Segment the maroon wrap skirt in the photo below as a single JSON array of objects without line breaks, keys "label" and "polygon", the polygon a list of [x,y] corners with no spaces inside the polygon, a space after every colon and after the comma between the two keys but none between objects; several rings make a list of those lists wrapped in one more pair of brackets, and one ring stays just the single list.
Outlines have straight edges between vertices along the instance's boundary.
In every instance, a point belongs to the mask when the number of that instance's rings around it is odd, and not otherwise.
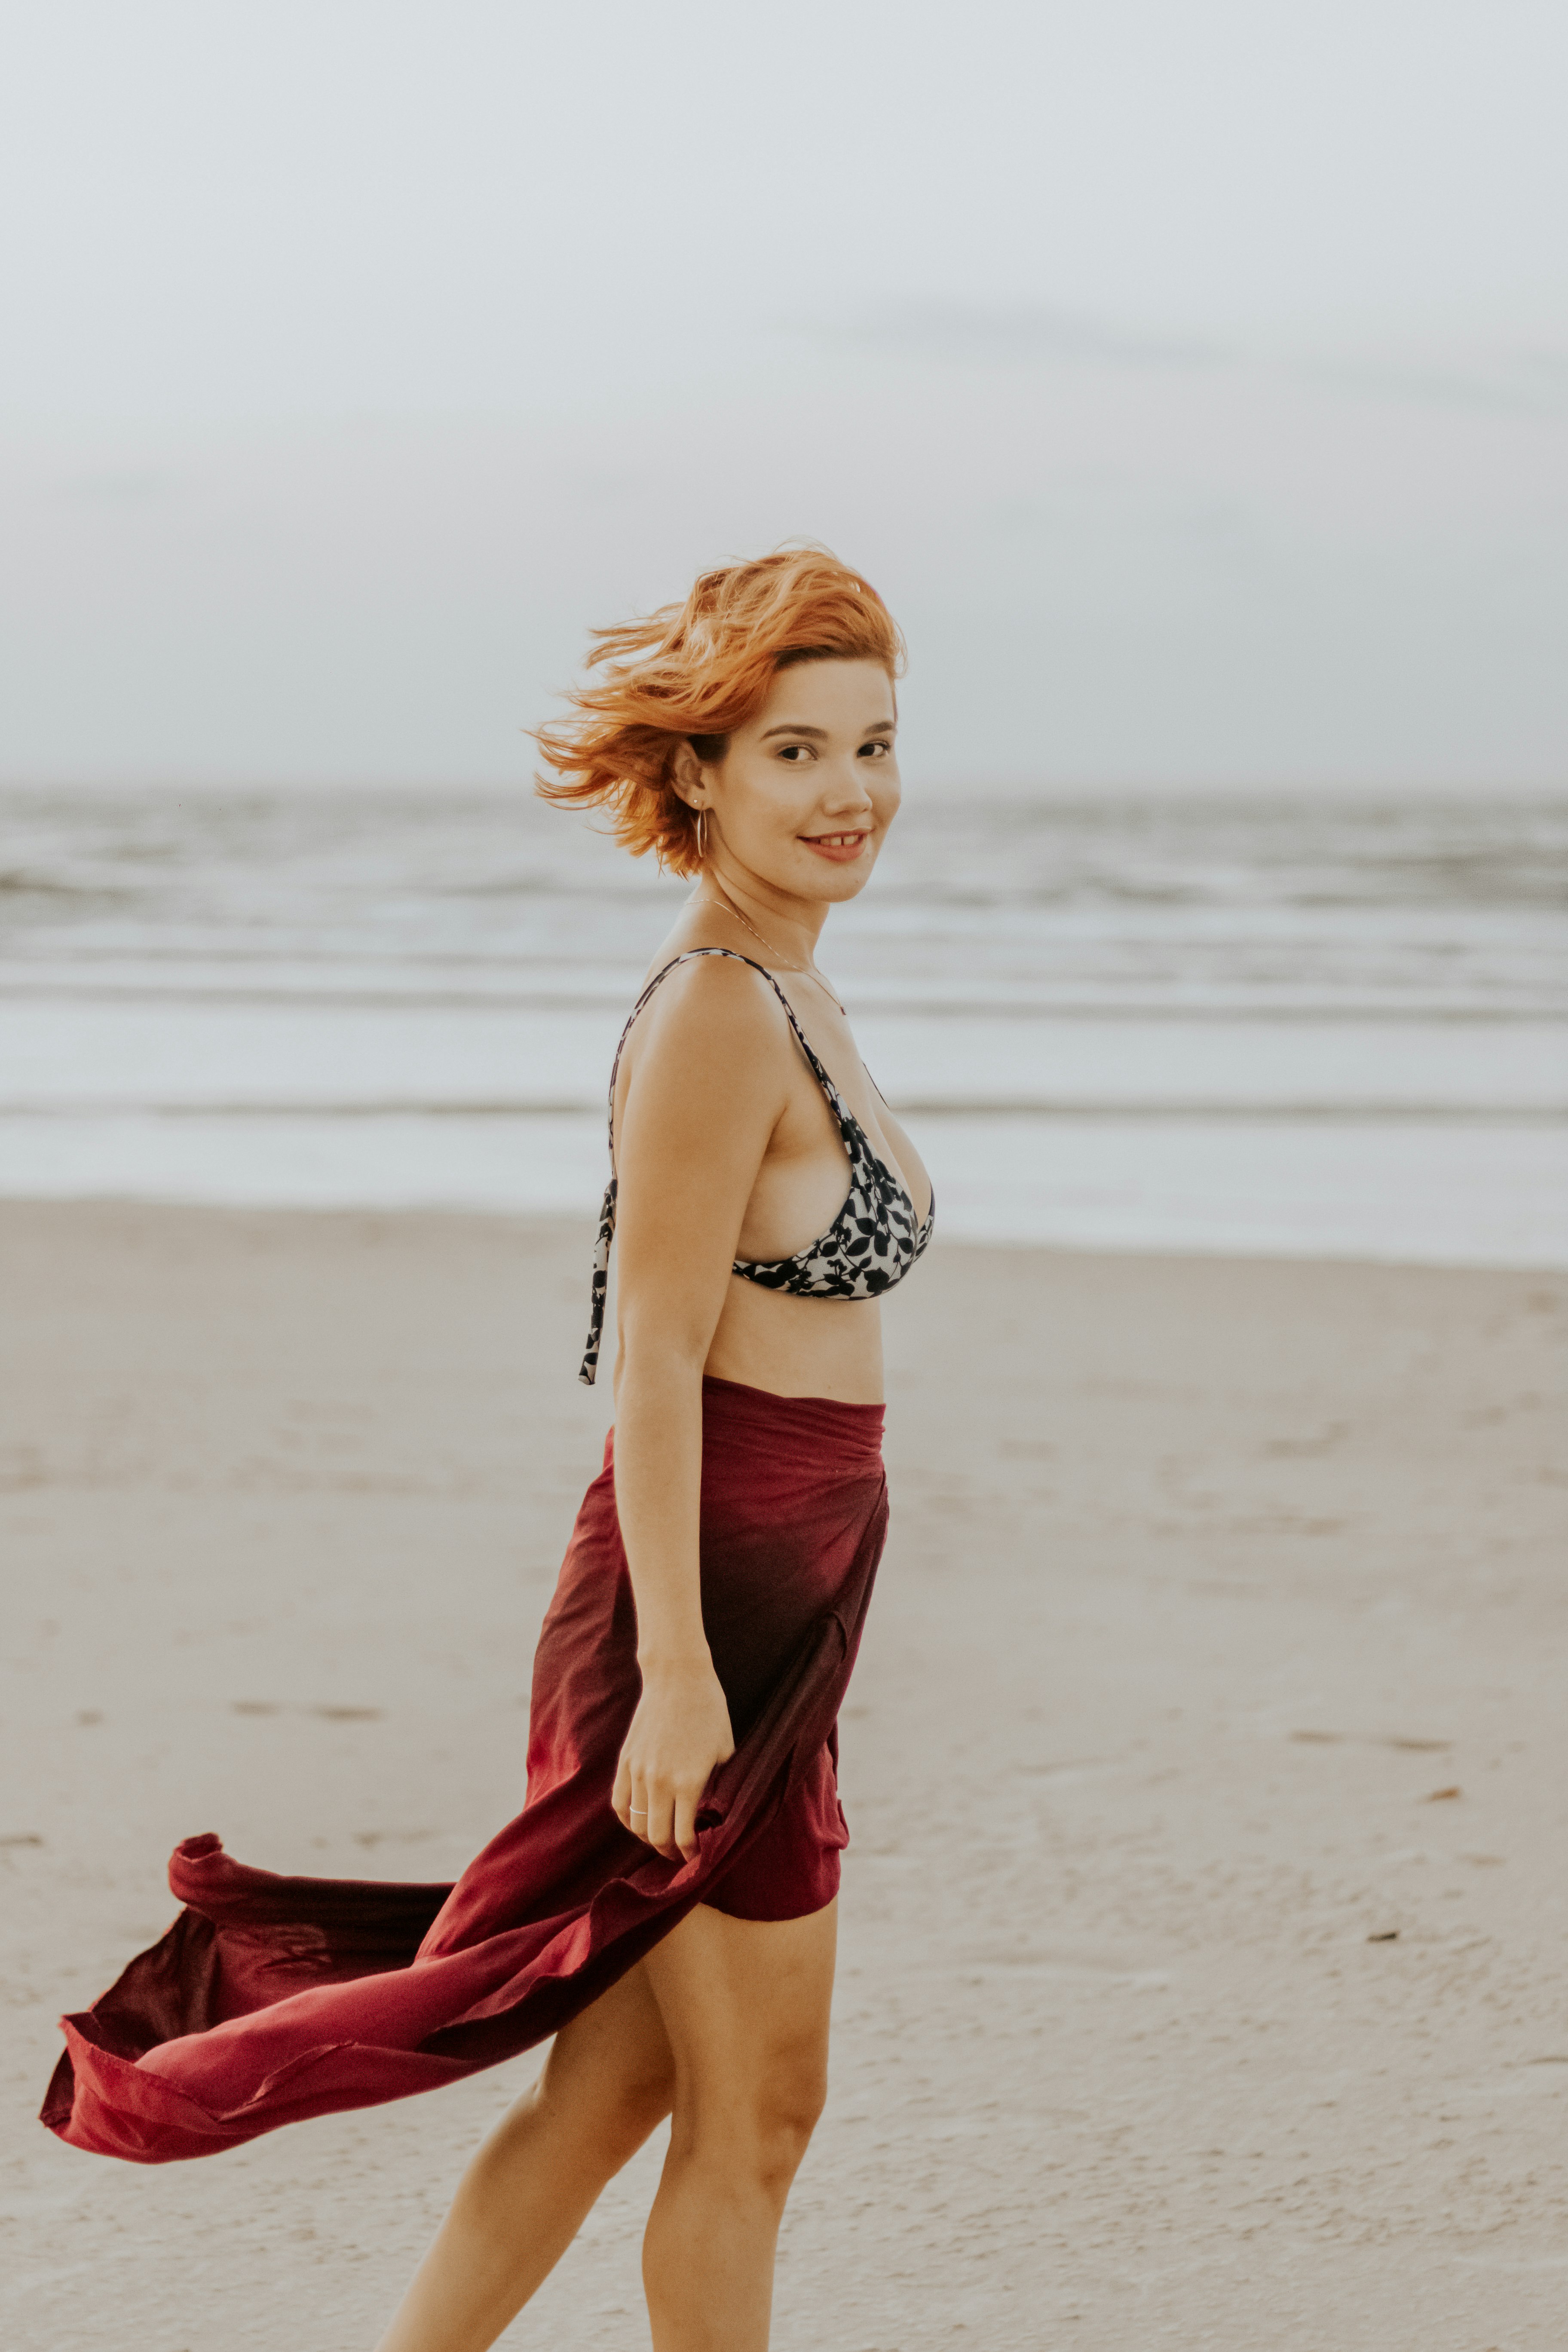
[{"label": "maroon wrap skirt", "polygon": [[145,2163],[199,2157],[304,2117],[382,2103],[450,2083],[539,2043],[597,1998],[700,1902],[749,1919],[802,1916],[833,1899],[846,1831],[837,1800],[836,1718],[853,1665],[887,1527],[880,1407],[773,1394],[711,1378],[704,1381],[700,1559],[702,1616],[738,1744],[704,1792],[695,1860],[663,1860],[620,1826],[608,1802],[619,1751],[639,1693],[634,1604],[613,1496],[613,1433],[578,1516],[534,1658],[524,1808],[451,1885],[290,1878],[243,1866],[211,1834],[186,1840],[171,1858],[170,1886],[184,1906],[163,1940],[138,1957],[92,2009],[61,2021],[67,2042],[41,2118],[72,2146]]}]

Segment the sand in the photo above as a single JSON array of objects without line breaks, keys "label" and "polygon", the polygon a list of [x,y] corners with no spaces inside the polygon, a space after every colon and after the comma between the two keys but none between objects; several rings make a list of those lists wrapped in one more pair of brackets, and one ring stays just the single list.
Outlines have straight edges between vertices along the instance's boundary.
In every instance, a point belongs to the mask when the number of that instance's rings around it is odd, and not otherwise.
[{"label": "sand", "polygon": [[[1568,1981],[1564,1981],[1568,1504],[1561,1403],[1568,1276],[1008,1252],[940,1245],[889,1313],[894,1534],[844,1730],[847,1856],[833,2095],[786,2220],[773,2342],[786,2352],[924,2352],[927,2347],[1557,2352],[1568,2336]],[[357,2352],[374,2342],[473,2141],[533,2069],[531,2058],[429,2098],[301,2126],[205,2163],[142,2171],[63,2148],[31,2120],[55,2055],[57,2011],[88,2002],[170,1916],[162,1863],[179,1835],[216,1828],[241,1857],[274,1868],[430,1878],[455,1873],[520,1798],[530,1651],[578,1495],[595,1465],[610,1397],[577,1388],[588,1228],[449,1217],[16,1204],[0,1209],[1,1512],[8,1667],[0,1840],[6,1987],[0,2338],[26,2352]],[[602,2352],[645,2344],[636,2264],[658,2144],[621,2179],[509,2343]]]}]

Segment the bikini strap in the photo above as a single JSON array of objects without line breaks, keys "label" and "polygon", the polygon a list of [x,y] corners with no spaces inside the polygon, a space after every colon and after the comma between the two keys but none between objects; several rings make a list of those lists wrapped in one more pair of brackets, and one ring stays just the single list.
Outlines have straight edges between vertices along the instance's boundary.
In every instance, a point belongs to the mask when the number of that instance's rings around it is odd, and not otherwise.
[{"label": "bikini strap", "polygon": [[687,961],[714,957],[742,961],[766,980],[779,1000],[795,1038],[811,1068],[837,1109],[838,1103],[837,1090],[826,1068],[809,1043],[787,995],[772,972],[751,958],[718,947],[685,951],[655,972],[637,1000],[622,1031],[614,1059],[608,1090],[609,1144],[612,1170],[614,1166],[613,1120],[616,1090],[620,1062],[632,1026],[659,984],[669,972]]}]

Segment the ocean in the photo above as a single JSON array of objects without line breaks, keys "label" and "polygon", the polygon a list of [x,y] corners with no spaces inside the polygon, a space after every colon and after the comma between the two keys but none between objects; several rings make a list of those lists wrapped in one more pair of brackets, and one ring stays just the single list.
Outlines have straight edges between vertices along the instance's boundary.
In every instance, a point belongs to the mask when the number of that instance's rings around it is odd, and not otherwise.
[{"label": "ocean", "polygon": [[[1090,1247],[1328,1255],[1457,1264],[1568,1265],[1568,802],[1500,798],[921,798],[907,803],[868,891],[832,917],[818,953],[849,1008],[869,1067],[913,1130],[933,1174],[942,1234]],[[618,1028],[686,888],[525,792],[47,790],[0,793],[0,1191],[12,1196],[156,1198],[215,1202],[593,1213],[605,1173],[604,1094]]]}]

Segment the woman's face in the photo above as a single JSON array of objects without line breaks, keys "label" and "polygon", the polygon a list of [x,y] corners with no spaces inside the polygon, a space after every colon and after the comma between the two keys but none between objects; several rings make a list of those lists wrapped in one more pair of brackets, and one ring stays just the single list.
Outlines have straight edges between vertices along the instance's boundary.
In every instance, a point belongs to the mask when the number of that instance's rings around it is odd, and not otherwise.
[{"label": "woman's face", "polygon": [[894,749],[896,706],[891,679],[878,662],[868,659],[820,659],[779,670],[761,710],[731,735],[723,761],[700,770],[700,789],[690,797],[707,804],[708,862],[721,879],[729,869],[791,898],[820,903],[848,900],[864,888],[901,797]]}]

